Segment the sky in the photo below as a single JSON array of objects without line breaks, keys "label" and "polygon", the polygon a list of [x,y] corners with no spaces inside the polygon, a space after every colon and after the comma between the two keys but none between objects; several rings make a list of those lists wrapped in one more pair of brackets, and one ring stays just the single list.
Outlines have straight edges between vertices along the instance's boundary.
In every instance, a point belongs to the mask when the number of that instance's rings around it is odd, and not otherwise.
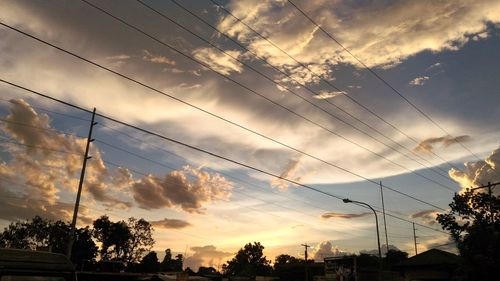
[{"label": "sky", "polygon": [[[104,213],[118,221],[132,216],[145,218],[155,226],[155,250],[161,253],[167,248],[187,256],[185,266],[209,265],[219,268],[247,242],[260,241],[269,260],[282,253],[303,257],[303,242],[312,245],[311,256],[318,260],[333,255],[373,251],[377,247],[373,214],[357,205],[343,203],[339,198],[348,198],[382,208],[379,182],[383,183],[385,209],[389,214],[422,224],[417,229],[419,251],[449,243],[447,235],[425,227],[440,229],[433,218],[442,208],[446,211],[455,191],[500,180],[500,123],[499,94],[500,2],[496,1],[254,1],[247,0],[233,1],[24,1],[0,0],[0,79],[112,117],[235,161],[229,162],[97,116],[84,185],[78,224],[83,227]],[[36,95],[1,81],[0,119],[0,227],[38,215],[53,219],[71,220],[91,115]],[[412,223],[387,216],[387,234],[390,245],[414,255]],[[75,54],[78,58],[4,26],[8,25]],[[268,174],[235,164],[236,161],[260,169]],[[380,215],[382,241],[385,245],[385,232]],[[328,197],[306,187],[338,196]],[[268,175],[273,173],[294,183]]]}]

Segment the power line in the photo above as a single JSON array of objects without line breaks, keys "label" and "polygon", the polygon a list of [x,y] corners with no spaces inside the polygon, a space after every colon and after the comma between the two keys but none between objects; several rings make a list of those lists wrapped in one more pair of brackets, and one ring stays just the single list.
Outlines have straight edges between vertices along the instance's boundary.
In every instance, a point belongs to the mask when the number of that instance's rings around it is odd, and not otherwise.
[{"label": "power line", "polygon": [[56,134],[62,134],[67,136],[82,137],[78,135],[77,134],[64,132],[53,128],[47,128],[33,125],[19,122],[9,120],[1,118],[0,117],[0,122],[7,123],[16,126],[28,127],[33,129],[45,131]]},{"label": "power line", "polygon": [[[325,34],[331,39],[335,42],[345,51],[351,56],[367,70],[399,96],[407,103],[423,116],[427,119],[442,131],[448,136],[452,135],[434,120],[427,114],[407,98],[399,91],[393,86],[363,62],[348,49],[343,45],[334,37],[322,27],[318,24],[308,15],[295,4],[290,0],[286,0],[294,7],[312,23],[316,26]],[[453,138],[453,141],[460,145],[472,155],[482,162],[482,159],[481,159],[466,146],[455,138]]]},{"label": "power line", "polygon": [[[302,67],[308,70],[311,74],[327,84],[333,88],[338,91],[344,92],[332,83],[318,74],[312,70],[308,66],[301,62],[296,59],[287,52],[273,42],[268,38],[264,36],[258,32],[253,28],[242,20],[236,16],[222,5],[217,2],[213,0],[208,0],[218,7],[223,10],[232,17],[238,22],[242,24],[254,33],[259,37],[263,39],[279,50]],[[391,123],[389,122],[354,98],[349,95],[342,95],[373,115],[383,122],[417,144],[421,143],[415,139],[404,132]],[[435,152],[431,151],[429,152],[434,155],[444,162],[457,170],[462,171],[462,170],[443,158],[438,155]]]},{"label": "power line", "polygon": [[[50,110],[46,108],[32,105],[30,104],[31,107],[35,109],[50,113],[59,115],[70,118],[86,122],[90,122],[90,119],[87,119],[73,115],[56,111]],[[11,100],[4,99],[0,98],[0,102],[2,102],[12,104]]]},{"label": "power line", "polygon": [[[204,109],[185,101],[164,92],[137,80],[108,68],[88,59],[43,40],[35,36],[18,29],[2,22],[0,22],[1,25],[24,35],[37,41],[52,47],[97,67],[112,73],[120,77],[135,83],[159,94],[166,96],[183,104],[187,105],[205,113],[216,118],[231,124],[252,133],[302,154],[317,160],[323,163],[360,178],[377,185],[380,183],[342,167],[324,160],[306,152],[300,150],[291,146],[255,131],[228,119],[217,115]],[[393,188],[383,185],[383,187],[394,192],[441,210],[443,209],[432,204],[426,202],[413,196],[397,190]],[[29,89],[7,81],[0,78],[0,81],[25,90],[35,92]],[[57,99],[44,95],[53,100]],[[69,105],[71,103],[63,102],[64,104]]]},{"label": "power line", "polygon": [[[215,26],[205,20],[175,0],[169,0],[172,2],[183,10],[211,28],[219,34],[223,36],[240,47],[278,72],[292,80],[303,88],[314,95],[319,93],[306,85],[272,64],[264,57],[260,56],[239,42],[223,32]],[[417,154],[413,150],[409,149],[390,138],[376,128],[360,119],[355,116],[334,103],[331,102],[327,99],[323,100],[337,109],[359,122],[398,146],[409,152],[415,156],[433,166],[431,162]],[[433,168],[429,167],[415,159],[397,150],[393,147],[378,140],[376,141],[395,151],[429,169],[441,176],[451,181],[446,171],[439,167]],[[141,0],[136,0],[153,11],[171,20],[170,18],[152,7],[146,4]],[[439,173],[436,169],[446,173],[444,174]],[[355,125],[349,124],[350,127]],[[370,135],[371,138],[374,138]]]},{"label": "power line", "polygon": [[[269,191],[277,196],[305,204],[311,207],[321,211],[328,212],[332,210],[321,208],[314,204],[305,201],[290,197],[270,189]],[[207,169],[220,174],[228,178],[233,179],[240,182],[253,187],[259,188],[263,188],[263,187],[248,181],[223,172],[215,170],[209,167],[204,167]],[[103,126],[119,134],[121,134],[143,145],[145,141],[135,137],[116,129],[106,125],[99,123],[99,125]],[[159,146],[149,143],[148,145],[162,151],[167,153],[184,161],[185,159],[177,154],[163,148]],[[243,174],[237,171],[232,171],[239,174]],[[187,161],[186,164],[190,164]],[[127,153],[130,151],[126,151]],[[313,198],[308,198],[311,199]]]},{"label": "power line", "polygon": [[[306,121],[324,130],[329,133],[334,135],[387,161],[401,168],[417,175],[444,188],[448,189],[454,192],[456,191],[452,188],[444,185],[419,173],[401,165],[386,157],[381,154],[376,152],[341,135],[311,119],[277,102],[254,90],[217,70],[208,64],[197,59],[164,42],[122,19],[99,7],[85,0],[80,0],[83,2],[96,9],[117,21],[136,31],[162,45],[165,46],[188,59],[201,65],[209,69],[215,73],[257,96],[297,117]],[[310,104],[319,108],[328,114],[332,115],[328,112],[300,96],[296,94],[299,97]],[[209,42],[204,39],[196,35],[199,39]],[[272,79],[264,75],[263,76],[274,82]],[[254,68],[249,67],[258,73]],[[222,52],[227,53],[219,48]]]},{"label": "power line", "polygon": [[[427,166],[415,159],[407,155],[379,140],[370,134],[328,111],[319,105],[308,100],[285,85],[276,81],[255,68],[209,41],[187,28],[183,25],[174,20],[140,0],[135,0],[163,18],[169,21],[199,39],[208,44],[230,58],[240,63],[258,74],[267,80],[284,89],[305,102],[333,118],[352,128],[380,144],[427,168]],[[393,164],[416,175],[421,177],[436,184],[453,192],[457,191],[449,186],[444,185],[400,164],[353,141],[339,134],[328,131],[331,133],[359,147],[364,149]],[[253,55],[262,60],[267,64],[284,75],[295,81],[314,95],[319,93],[304,85],[286,73],[267,62],[267,60],[258,56],[240,44],[236,42],[239,46],[252,53]],[[332,103],[327,100],[324,100],[351,117],[367,126],[371,129],[381,134],[381,133],[370,125],[364,122],[348,112]],[[434,172],[450,181],[450,178],[430,168]],[[170,0],[180,7],[185,8],[174,0]],[[231,40],[232,38],[225,36]],[[314,124],[318,126],[318,122]],[[219,31],[219,33],[225,35]],[[81,1],[87,2],[86,0]]]},{"label": "power line", "polygon": [[[296,185],[339,200],[344,199],[337,195],[332,194],[304,184],[283,177],[261,169],[226,157],[209,151],[165,136],[137,126],[100,113],[96,113],[97,116],[113,122],[162,139],[211,156],[249,169]],[[67,102],[61,100],[41,93],[2,79],[0,81],[2,82],[34,94],[83,111],[90,113],[91,111],[80,106]],[[445,211],[444,209],[419,199],[415,198],[416,200],[440,210]],[[397,219],[411,223],[415,222],[387,213],[386,215]],[[425,225],[417,223],[414,224],[439,232],[448,233]]]},{"label": "power line", "polygon": [[83,156],[77,153],[75,153],[70,151],[53,149],[45,147],[38,146],[32,145],[27,144],[18,142],[8,138],[0,138],[0,141],[3,142],[9,143],[20,146],[24,146],[30,148],[36,149],[50,151],[65,154],[69,154],[81,156]]},{"label": "power line", "polygon": [[[253,196],[239,190],[235,190],[231,190],[236,193],[240,194],[246,197],[255,199],[267,205],[273,205],[283,209],[289,210],[315,219],[317,219],[320,217],[309,214],[301,212],[296,209],[278,204],[274,202],[265,200],[255,196]],[[117,167],[125,167],[124,165],[118,164],[108,160],[103,160],[103,162],[112,166]],[[139,171],[135,169],[128,168],[131,172],[144,176],[150,176],[144,172]],[[236,204],[246,208],[248,208],[258,212],[263,213],[270,214],[258,209],[248,206],[243,206],[240,204]],[[163,179],[163,181],[167,182],[176,186],[180,186],[178,182],[167,179]],[[314,226],[307,222],[296,220],[293,220],[300,223],[304,223],[312,227]],[[334,229],[336,230],[332,230],[338,233],[345,234],[351,234],[346,232]],[[271,213],[271,214],[280,218],[285,218],[285,217]],[[175,168],[171,168],[170,171],[175,171]],[[363,232],[372,233],[367,230]],[[290,219],[289,217],[285,219]]]},{"label": "power line", "polygon": [[[95,139],[96,142],[103,144],[117,150],[128,154],[133,156],[150,162],[173,171],[178,170],[173,167],[157,161],[140,155],[119,147],[106,142],[102,141],[98,139]],[[281,208],[286,209],[296,212],[298,210],[285,206],[250,195],[241,191],[233,190],[235,192],[242,194],[247,197],[255,199],[265,203],[277,206]],[[103,159],[103,162],[111,165],[117,167],[125,167],[122,165]],[[148,174],[126,167],[131,171],[137,174],[144,176],[149,176]],[[235,178],[230,176],[219,171],[213,171],[219,174],[233,178]],[[164,178],[164,181],[170,182],[178,186],[178,183]],[[317,219],[318,217],[304,213],[300,212],[300,213]],[[246,183],[238,179],[234,179],[237,181],[245,184]],[[255,185],[251,185],[261,189],[263,189],[259,186]],[[345,232],[340,232],[345,234]]]}]

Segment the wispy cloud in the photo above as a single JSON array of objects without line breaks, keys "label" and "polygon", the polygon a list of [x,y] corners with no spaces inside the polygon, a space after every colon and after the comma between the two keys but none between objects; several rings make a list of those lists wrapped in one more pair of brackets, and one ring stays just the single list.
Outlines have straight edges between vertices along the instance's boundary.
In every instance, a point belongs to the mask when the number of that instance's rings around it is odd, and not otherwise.
[{"label": "wispy cloud", "polygon": [[357,218],[366,216],[370,214],[368,212],[356,214],[344,213],[328,212],[323,214],[320,216],[324,219],[336,218],[347,219]]},{"label": "wispy cloud", "polygon": [[[437,52],[445,50],[458,50],[469,40],[481,40],[486,38],[485,32],[488,22],[499,23],[500,5],[494,1],[465,1],[460,5],[449,5],[443,2],[399,2],[388,6],[383,2],[351,8],[332,1],[321,0],[300,4],[314,20],[331,33],[368,66],[373,67],[394,67],[409,57],[426,50]],[[331,66],[341,63],[348,63],[361,67],[353,57],[343,55],[340,49],[291,7],[280,2],[261,2],[257,4],[253,1],[230,1],[227,8],[234,14],[260,33],[269,34],[267,38],[298,60],[295,61],[230,17],[220,17],[218,26],[221,30],[247,44],[251,50],[276,65],[308,83],[318,83],[317,76],[308,76],[300,63],[316,68],[319,75],[329,75],[328,70]],[[348,17],[347,11],[356,12],[356,18]],[[372,30],[383,30],[385,32],[374,34]],[[443,14],[451,15],[443,18]]]},{"label": "wispy cloud", "polygon": [[409,84],[415,86],[421,86],[425,84],[427,80],[431,79],[427,76],[420,76],[422,77],[417,77],[410,81]]},{"label": "wispy cloud", "polygon": [[316,99],[328,99],[333,98],[338,96],[347,94],[346,92],[342,91],[332,91],[334,92],[326,91],[320,91],[319,94],[312,96]]},{"label": "wispy cloud", "polygon": [[428,71],[438,68],[440,68],[442,64],[440,62],[436,62],[438,63],[435,63],[431,65],[427,68],[426,67],[426,71]]},{"label": "wispy cloud", "polygon": [[154,55],[147,50],[143,50],[143,55],[142,59],[149,62],[161,64],[172,65],[176,65],[176,62],[164,56],[158,55]]},{"label": "wispy cloud", "polygon": [[[284,170],[281,172],[280,177],[286,179],[297,181],[297,182],[301,180],[301,177],[297,177],[296,175],[298,170],[299,170],[300,164],[300,160],[296,159],[290,159],[288,163]],[[285,190],[288,188],[289,184],[288,182],[278,178],[273,178],[271,181],[271,186],[281,188],[279,189]]]},{"label": "wispy cloud", "polygon": [[436,217],[439,212],[435,211],[437,210],[430,209],[432,210],[426,210],[415,213],[410,215],[410,218],[414,219],[418,219],[423,221],[425,223],[431,225],[437,224]]},{"label": "wispy cloud", "polygon": [[445,147],[448,147],[452,145],[460,143],[470,141],[471,137],[467,135],[463,135],[455,137],[448,136],[433,138],[429,138],[422,141],[414,148],[414,151],[419,152],[424,152],[429,153],[433,151],[434,147],[436,144],[440,144]]},{"label": "wispy cloud", "polygon": [[150,222],[153,226],[168,229],[179,229],[187,227],[191,225],[190,223],[184,220],[163,218],[165,219],[154,221],[150,221]]},{"label": "wispy cloud", "polygon": [[[217,71],[225,75],[231,74],[231,72],[235,72],[239,73],[243,71],[242,64],[235,60],[229,56],[217,50],[210,48],[198,48],[192,52],[195,58],[207,64],[212,68]],[[241,51],[231,50],[225,51],[235,58],[239,58],[241,55]]]}]

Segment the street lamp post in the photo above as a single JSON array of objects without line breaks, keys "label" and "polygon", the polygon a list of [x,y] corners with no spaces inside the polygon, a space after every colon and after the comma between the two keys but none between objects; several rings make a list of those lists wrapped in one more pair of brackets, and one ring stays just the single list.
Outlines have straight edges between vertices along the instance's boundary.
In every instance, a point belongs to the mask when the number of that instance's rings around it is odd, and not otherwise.
[{"label": "street lamp post", "polygon": [[382,257],[380,244],[380,240],[378,222],[378,217],[376,211],[368,204],[363,202],[351,200],[347,198],[346,198],[342,200],[345,203],[349,203],[360,204],[366,206],[370,209],[371,209],[374,214],[375,218],[376,226],[376,230],[378,247],[379,263],[379,281],[382,281]]}]

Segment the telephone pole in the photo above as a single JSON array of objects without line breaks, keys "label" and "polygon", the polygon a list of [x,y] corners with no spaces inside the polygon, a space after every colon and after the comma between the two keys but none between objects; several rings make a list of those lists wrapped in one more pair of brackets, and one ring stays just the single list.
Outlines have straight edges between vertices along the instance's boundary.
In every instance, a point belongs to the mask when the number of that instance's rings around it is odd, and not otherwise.
[{"label": "telephone pole", "polygon": [[78,214],[78,212],[83,184],[87,162],[87,160],[92,157],[88,155],[89,151],[90,143],[94,141],[92,138],[92,134],[93,128],[98,122],[94,122],[95,118],[96,108],[94,108],[92,114],[90,126],[87,139],[85,152],[83,160],[82,168],[79,183],[75,204],[73,216],[70,231],[67,250],[67,257],[71,260],[72,247],[75,239],[76,225]]},{"label": "telephone pole", "polygon": [[308,258],[308,248],[311,247],[310,245],[306,244],[301,244],[301,246],[304,246],[305,250],[305,281],[308,281],[308,266],[307,262]]},{"label": "telephone pole", "polygon": [[497,206],[493,206],[493,199],[492,188],[498,185],[500,185],[500,182],[496,182],[494,183],[488,182],[488,184],[486,185],[481,186],[472,188],[472,186],[470,190],[473,191],[478,190],[476,189],[488,188],[489,204],[489,208],[491,219],[491,223],[493,223],[495,222],[494,215],[494,210],[499,207]]},{"label": "telephone pole", "polygon": [[416,240],[417,238],[416,233],[415,224],[414,222],[412,223],[413,227],[413,233],[414,239],[415,255],[419,254],[418,253],[417,248],[417,240]]},{"label": "telephone pole", "polygon": [[389,250],[388,235],[387,230],[386,219],[385,206],[384,201],[383,186],[381,180],[380,183],[380,188],[382,205],[383,217],[384,226],[386,245],[386,257]]}]

